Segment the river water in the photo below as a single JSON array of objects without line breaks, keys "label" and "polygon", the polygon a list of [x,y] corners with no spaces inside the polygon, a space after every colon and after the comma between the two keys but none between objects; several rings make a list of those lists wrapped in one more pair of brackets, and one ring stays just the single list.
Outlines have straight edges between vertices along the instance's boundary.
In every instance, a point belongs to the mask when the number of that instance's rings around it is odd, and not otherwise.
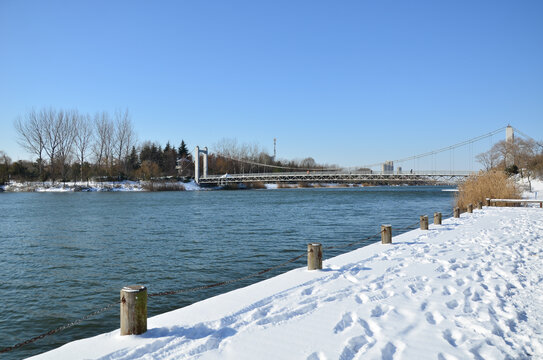
[{"label": "river water", "polygon": [[[182,289],[237,278],[276,265],[305,251],[308,242],[320,242],[325,246],[338,246],[354,242],[379,232],[381,224],[393,224],[393,229],[413,225],[423,213],[429,215],[431,224],[434,211],[440,211],[447,217],[452,211],[453,194],[440,187],[391,187],[292,189],[234,191],[206,191],[145,193],[0,193],[0,297],[2,304],[0,319],[0,348],[10,346],[76,320],[119,299],[119,291],[124,285],[145,284],[150,293]],[[76,326],[5,354],[1,357],[17,359],[46,351],[72,341],[110,331],[119,327],[119,310],[117,304],[109,310]],[[150,298],[148,305],[149,317],[255,282],[305,264],[304,258],[263,275],[233,284],[182,294]],[[325,259],[354,249],[354,247],[324,252]],[[375,238],[365,244],[380,240]]]}]

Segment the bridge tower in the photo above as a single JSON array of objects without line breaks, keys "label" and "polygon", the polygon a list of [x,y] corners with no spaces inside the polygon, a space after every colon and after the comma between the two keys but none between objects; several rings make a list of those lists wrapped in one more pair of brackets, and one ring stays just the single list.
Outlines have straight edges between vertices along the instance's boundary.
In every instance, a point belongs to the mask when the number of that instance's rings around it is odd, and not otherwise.
[{"label": "bridge tower", "polygon": [[199,148],[199,146],[196,146],[195,151],[195,169],[194,174],[195,182],[198,183],[200,178],[199,173],[199,164],[200,154],[203,154],[203,177],[206,178],[208,174],[208,149],[209,148],[205,147],[202,149]]},{"label": "bridge tower", "polygon": [[506,128],[506,150],[505,163],[506,167],[510,166],[514,164],[514,131],[512,126],[508,125]]}]

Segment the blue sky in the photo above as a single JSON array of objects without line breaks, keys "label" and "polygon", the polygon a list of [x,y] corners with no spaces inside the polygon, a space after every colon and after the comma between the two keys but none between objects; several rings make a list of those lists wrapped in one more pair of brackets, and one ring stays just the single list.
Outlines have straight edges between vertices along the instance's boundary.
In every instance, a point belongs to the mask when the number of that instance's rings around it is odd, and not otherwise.
[{"label": "blue sky", "polygon": [[[279,158],[314,157],[317,162],[355,166],[413,155],[450,145],[510,124],[538,139],[543,139],[543,1],[530,1],[144,1],[0,1],[0,148],[14,159],[30,158],[17,143],[12,121],[34,107],[74,108],[90,113],[129,108],[139,140],[179,143],[183,138],[192,149],[196,145],[212,147],[222,138],[236,138],[238,142],[257,143],[272,153],[275,136]],[[452,161],[457,169],[477,166],[469,157],[487,149],[491,141],[487,141],[432,159],[434,167],[449,168]]]}]

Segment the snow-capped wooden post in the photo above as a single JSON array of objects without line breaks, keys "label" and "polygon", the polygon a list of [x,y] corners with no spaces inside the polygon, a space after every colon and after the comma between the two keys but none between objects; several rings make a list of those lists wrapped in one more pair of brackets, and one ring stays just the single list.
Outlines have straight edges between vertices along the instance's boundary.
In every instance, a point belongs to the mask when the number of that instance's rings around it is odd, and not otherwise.
[{"label": "snow-capped wooden post", "polygon": [[391,238],[392,240],[391,231],[392,233],[391,225],[381,225],[381,238],[382,244],[391,244],[392,242]]},{"label": "snow-capped wooden post", "polygon": [[434,224],[437,225],[441,225],[442,223],[442,216],[441,212],[435,212],[434,215]]},{"label": "snow-capped wooden post", "polygon": [[459,218],[460,216],[460,209],[459,207],[455,207],[454,210],[454,218]]},{"label": "snow-capped wooden post", "polygon": [[423,215],[421,216],[420,217],[420,229],[423,230],[428,230],[428,216],[424,215]]},{"label": "snow-capped wooden post", "polygon": [[490,198],[486,198],[486,206],[491,206]]},{"label": "snow-capped wooden post", "polygon": [[469,213],[473,213],[473,203],[472,205],[471,203],[467,205],[467,212]]},{"label": "snow-capped wooden post", "polygon": [[479,201],[477,205],[477,209],[480,209],[478,210],[482,209],[483,205],[483,202],[481,201]]},{"label": "snow-capped wooden post", "polygon": [[319,243],[309,243],[308,246],[308,255],[307,260],[308,266],[308,270],[311,270],[322,269],[322,245]]},{"label": "snow-capped wooden post", "polygon": [[141,285],[133,285],[129,286],[125,286],[120,293],[120,335],[137,335],[145,333],[147,330],[147,290],[145,286]]}]

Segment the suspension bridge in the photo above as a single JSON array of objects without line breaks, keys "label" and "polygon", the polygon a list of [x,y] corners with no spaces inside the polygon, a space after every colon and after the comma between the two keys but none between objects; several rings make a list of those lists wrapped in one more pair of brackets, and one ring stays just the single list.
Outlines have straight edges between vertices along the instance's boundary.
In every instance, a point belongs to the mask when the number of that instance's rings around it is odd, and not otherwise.
[{"label": "suspension bridge", "polygon": [[[197,146],[195,150],[195,181],[201,185],[224,185],[242,183],[333,183],[356,184],[373,184],[377,185],[396,184],[418,185],[423,184],[455,184],[478,171],[473,169],[469,170],[415,170],[411,169],[406,171],[399,167],[394,168],[395,164],[405,164],[411,161],[415,163],[421,159],[434,157],[438,154],[449,152],[454,153],[455,149],[466,147],[472,148],[473,144],[492,137],[505,131],[505,142],[514,142],[514,129],[511,125],[477,137],[446,147],[420,154],[385,162],[365,165],[353,168],[311,168],[303,169],[272,165],[236,158],[228,158],[231,160],[253,166],[270,169],[272,172],[254,172],[231,174],[208,174],[208,147],[201,148]],[[202,172],[200,175],[200,158],[201,154],[203,159],[202,164]],[[374,170],[375,166],[381,169]],[[475,157],[471,153],[471,158]]]}]

